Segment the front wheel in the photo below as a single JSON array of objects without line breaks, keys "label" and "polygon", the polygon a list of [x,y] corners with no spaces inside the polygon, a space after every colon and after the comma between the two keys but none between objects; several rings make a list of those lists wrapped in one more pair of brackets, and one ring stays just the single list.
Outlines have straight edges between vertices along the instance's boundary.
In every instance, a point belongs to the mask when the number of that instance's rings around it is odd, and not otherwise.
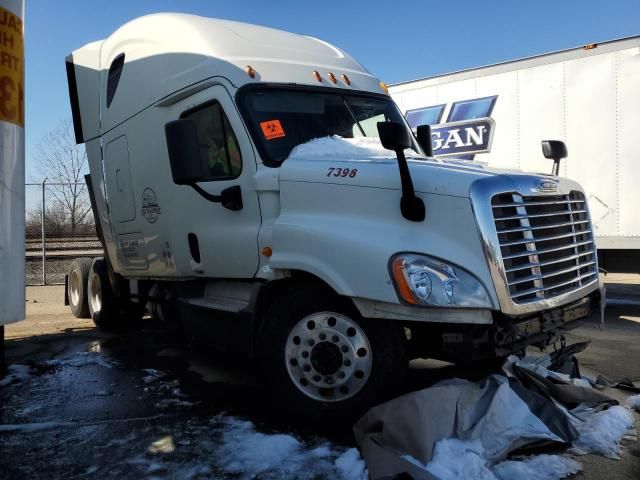
[{"label": "front wheel", "polygon": [[362,318],[359,313],[348,300],[317,288],[306,287],[293,290],[278,299],[268,313],[260,340],[265,378],[287,410],[293,411],[306,420],[317,421],[352,419],[363,413],[370,407],[396,394],[402,384],[407,366],[400,329],[389,322]]}]

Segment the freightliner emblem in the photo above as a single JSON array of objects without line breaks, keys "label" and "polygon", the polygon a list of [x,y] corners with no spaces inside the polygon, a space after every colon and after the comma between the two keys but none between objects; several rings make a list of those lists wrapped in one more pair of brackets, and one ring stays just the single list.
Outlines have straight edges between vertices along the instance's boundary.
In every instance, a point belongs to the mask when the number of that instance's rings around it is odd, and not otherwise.
[{"label": "freightliner emblem", "polygon": [[539,181],[537,186],[537,190],[541,192],[556,192],[558,188],[558,184],[554,181],[549,179],[544,179],[540,181]]}]

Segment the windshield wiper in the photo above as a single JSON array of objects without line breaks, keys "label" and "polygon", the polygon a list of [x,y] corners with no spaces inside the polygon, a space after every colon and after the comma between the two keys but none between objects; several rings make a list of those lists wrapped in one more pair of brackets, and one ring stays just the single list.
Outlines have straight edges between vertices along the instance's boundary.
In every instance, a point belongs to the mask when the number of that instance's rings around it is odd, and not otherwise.
[{"label": "windshield wiper", "polygon": [[344,97],[341,97],[344,105],[345,106],[352,117],[353,120],[358,127],[363,137],[367,136],[364,131],[356,117],[349,105]]}]

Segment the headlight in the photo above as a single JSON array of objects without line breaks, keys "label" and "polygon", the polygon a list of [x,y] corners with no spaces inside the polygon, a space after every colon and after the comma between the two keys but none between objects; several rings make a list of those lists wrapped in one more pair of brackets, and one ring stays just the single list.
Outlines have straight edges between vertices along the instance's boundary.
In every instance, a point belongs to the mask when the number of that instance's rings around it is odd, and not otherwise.
[{"label": "headlight", "polygon": [[398,293],[405,302],[416,305],[444,307],[491,308],[491,302],[485,288],[472,274],[457,266],[446,263],[441,260],[431,257],[413,254],[399,254],[391,259],[391,272]]}]

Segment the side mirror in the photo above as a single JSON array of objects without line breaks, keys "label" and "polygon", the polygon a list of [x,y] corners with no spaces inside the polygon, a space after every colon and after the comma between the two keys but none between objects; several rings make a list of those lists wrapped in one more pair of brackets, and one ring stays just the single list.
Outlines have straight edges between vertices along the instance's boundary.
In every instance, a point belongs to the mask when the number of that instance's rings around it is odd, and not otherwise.
[{"label": "side mirror", "polygon": [[417,127],[417,138],[418,142],[425,153],[429,157],[433,157],[432,137],[431,133],[431,129],[429,125],[421,125]]},{"label": "side mirror", "polygon": [[378,122],[377,126],[381,142],[384,148],[395,151],[402,150],[411,147],[411,138],[408,130],[406,126],[400,123],[394,122]]},{"label": "side mirror", "polygon": [[566,158],[568,154],[566,146],[564,142],[556,140],[544,140],[541,142],[542,146],[542,151],[545,158],[554,160],[554,166],[553,164],[552,174],[557,176],[559,173],[560,160]]},{"label": "side mirror", "polygon": [[195,122],[191,119],[181,119],[168,122],[165,126],[165,133],[169,158],[173,180],[177,185],[191,185],[195,183],[206,176],[203,161],[197,136],[197,131]]},{"label": "side mirror", "polygon": [[411,221],[420,222],[425,219],[425,208],[423,200],[416,196],[411,176],[403,150],[412,146],[411,136],[407,127],[401,123],[393,122],[378,122],[377,127],[381,142],[384,148],[395,151],[397,157],[402,189],[402,195],[400,205],[401,212],[404,217]]}]

